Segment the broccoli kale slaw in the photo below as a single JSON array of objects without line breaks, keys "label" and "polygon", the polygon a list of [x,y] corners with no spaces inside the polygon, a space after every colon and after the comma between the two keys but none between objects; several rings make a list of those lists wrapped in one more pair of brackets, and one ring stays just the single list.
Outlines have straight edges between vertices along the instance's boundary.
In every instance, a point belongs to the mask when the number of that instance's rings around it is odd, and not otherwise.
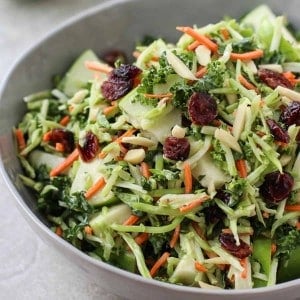
[{"label": "broccoli kale slaw", "polygon": [[299,276],[300,226],[299,179],[300,159],[299,149],[300,101],[298,72],[300,74],[300,48],[295,38],[287,29],[284,17],[276,17],[268,7],[260,6],[238,21],[230,18],[202,27],[176,27],[182,34],[176,44],[170,44],[161,39],[137,46],[134,52],[136,59],[133,64],[126,64],[117,59],[113,67],[102,61],[90,50],[84,51],[62,78],[55,78],[55,88],[23,97],[28,110],[14,131],[18,148],[18,154],[24,173],[19,175],[23,183],[36,191],[38,208],[46,215],[54,232],[79,249],[93,257],[134,273],[166,282],[203,288],[237,289],[270,286]]}]

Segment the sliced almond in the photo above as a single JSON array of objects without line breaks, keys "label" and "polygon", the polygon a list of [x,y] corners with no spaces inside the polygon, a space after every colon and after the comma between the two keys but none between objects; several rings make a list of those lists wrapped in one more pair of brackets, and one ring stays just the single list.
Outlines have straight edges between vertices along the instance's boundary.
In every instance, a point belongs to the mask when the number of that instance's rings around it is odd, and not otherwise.
[{"label": "sliced almond", "polygon": [[139,149],[134,149],[130,150],[126,153],[124,157],[124,161],[126,161],[132,164],[138,164],[142,162],[145,158],[145,150],[141,148]]},{"label": "sliced almond", "polygon": [[186,129],[181,127],[177,125],[175,125],[172,130],[171,132],[172,136],[177,138],[181,138],[185,137],[186,131]]},{"label": "sliced almond", "polygon": [[145,147],[152,147],[156,145],[156,143],[152,140],[144,137],[136,136],[133,136],[129,137],[123,137],[122,139],[122,143],[127,143],[135,145],[137,145]]},{"label": "sliced almond", "polygon": [[260,70],[261,69],[265,69],[277,72],[282,73],[283,71],[282,65],[278,64],[263,64],[258,66]]},{"label": "sliced almond", "polygon": [[210,63],[211,59],[211,50],[207,48],[207,47],[203,45],[199,45],[195,50],[195,53],[199,64],[203,66],[206,66]]},{"label": "sliced almond", "polygon": [[197,78],[195,76],[187,66],[174,54],[170,51],[167,51],[166,56],[168,62],[173,68],[176,73],[180,76],[185,79],[192,80],[197,80]]}]

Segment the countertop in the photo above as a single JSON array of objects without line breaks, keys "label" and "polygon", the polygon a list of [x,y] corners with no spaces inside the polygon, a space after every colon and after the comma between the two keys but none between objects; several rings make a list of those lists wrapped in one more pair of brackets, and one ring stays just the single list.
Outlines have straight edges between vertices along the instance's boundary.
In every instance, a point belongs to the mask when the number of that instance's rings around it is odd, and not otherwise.
[{"label": "countertop", "polygon": [[[44,243],[31,229],[18,210],[12,195],[6,186],[1,175],[0,177],[0,222],[1,226],[0,245],[0,299],[12,300],[17,299],[27,300],[44,299],[48,300],[57,299],[90,299],[117,300],[121,298],[110,294],[102,289],[77,267],[53,249]],[[101,3],[102,0],[0,0],[0,82],[4,77],[6,72],[21,53],[46,34],[68,18],[88,7]]]}]

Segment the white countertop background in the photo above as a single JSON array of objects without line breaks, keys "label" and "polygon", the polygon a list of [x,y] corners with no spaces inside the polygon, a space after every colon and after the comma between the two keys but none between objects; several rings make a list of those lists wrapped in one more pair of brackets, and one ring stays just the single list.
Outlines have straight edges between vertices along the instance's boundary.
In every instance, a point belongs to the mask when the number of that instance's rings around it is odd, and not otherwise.
[{"label": "white countertop background", "polygon": [[[12,195],[6,186],[1,175],[0,177],[0,280],[0,300],[7,300],[29,300],[41,299],[46,300],[59,299],[90,299],[117,300],[122,299],[110,294],[99,287],[96,282],[92,282],[90,278],[87,278],[85,273],[41,240],[31,229],[18,210]],[[70,17],[84,9],[102,2],[102,0],[0,0],[0,81],[2,81],[7,71],[20,54],[50,31]]]}]

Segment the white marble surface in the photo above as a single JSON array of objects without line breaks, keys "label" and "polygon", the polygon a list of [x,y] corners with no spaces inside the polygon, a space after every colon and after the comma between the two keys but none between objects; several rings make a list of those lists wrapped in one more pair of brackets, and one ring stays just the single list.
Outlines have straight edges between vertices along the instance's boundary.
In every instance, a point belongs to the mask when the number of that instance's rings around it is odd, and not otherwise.
[{"label": "white marble surface", "polygon": [[[96,282],[92,282],[81,270],[63,257],[53,249],[47,245],[31,230],[17,209],[16,205],[1,176],[0,177],[0,222],[1,226],[0,243],[0,299],[12,300],[17,299],[28,300],[43,299],[92,299],[115,300],[122,299],[101,289]],[[101,0],[0,0],[0,82],[4,77],[6,71],[16,58],[28,47],[66,19],[85,8],[101,3]]]}]

